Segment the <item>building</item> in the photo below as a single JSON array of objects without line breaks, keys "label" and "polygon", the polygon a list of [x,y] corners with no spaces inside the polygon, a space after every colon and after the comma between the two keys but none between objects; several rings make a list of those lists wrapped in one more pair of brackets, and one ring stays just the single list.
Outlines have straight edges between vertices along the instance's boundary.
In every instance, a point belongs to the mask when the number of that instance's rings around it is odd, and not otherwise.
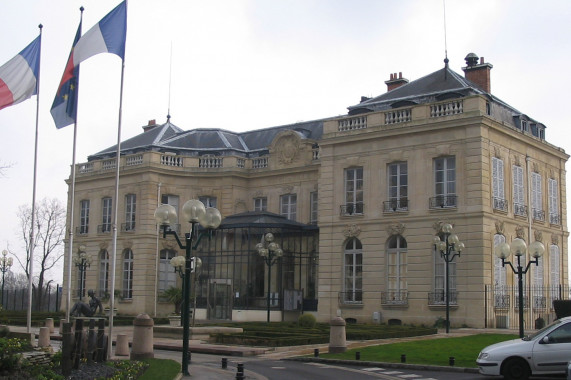
[{"label": "building", "polygon": [[[337,315],[363,323],[386,321],[431,325],[444,316],[446,265],[432,244],[443,223],[450,223],[467,248],[448,267],[451,326],[509,327],[517,323],[514,274],[493,254],[495,245],[520,237],[529,243],[540,240],[547,248],[537,267],[532,266],[525,277],[526,323],[553,318],[552,299],[568,298],[568,282],[565,164],[569,157],[563,150],[546,141],[545,126],[492,95],[490,85],[491,64],[469,53],[463,77],[447,67],[410,82],[399,74],[391,74],[384,94],[349,107],[348,115],[240,133],[217,129],[182,130],[168,121],[160,126],[151,120],[140,135],[121,143],[119,200],[113,200],[116,167],[115,146],[89,157],[88,162],[77,166],[74,246],[84,245],[93,262],[81,283],[78,270],[73,272],[72,293],[77,296],[83,283],[104,295],[108,292],[113,202],[119,202],[116,284],[119,290],[118,313],[167,315],[173,308],[161,299],[161,291],[180,282],[168,262],[179,251],[173,239],[161,239],[152,214],[158,205],[165,202],[179,209],[186,200],[196,198],[219,209],[225,219],[211,240],[203,241],[196,252],[205,265],[196,280],[196,318],[265,321],[267,288],[270,292],[272,320],[295,319],[302,312],[312,312],[323,322]],[[268,267],[254,248],[265,232],[273,232],[285,255],[270,268],[272,281],[268,285]]]}]

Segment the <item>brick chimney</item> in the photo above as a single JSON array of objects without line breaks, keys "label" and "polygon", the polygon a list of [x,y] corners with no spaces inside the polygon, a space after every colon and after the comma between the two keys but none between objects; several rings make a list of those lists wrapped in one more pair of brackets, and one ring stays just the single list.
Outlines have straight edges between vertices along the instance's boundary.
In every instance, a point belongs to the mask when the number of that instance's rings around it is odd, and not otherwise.
[{"label": "brick chimney", "polygon": [[148,132],[149,131],[155,127],[157,126],[156,121],[156,119],[151,119],[153,120],[149,120],[147,125],[144,125],[143,128],[144,132]]},{"label": "brick chimney", "polygon": [[399,72],[399,74],[397,78],[397,73],[394,73],[390,74],[390,78],[388,81],[384,81],[387,86],[387,92],[388,92],[399,87],[408,83],[410,83],[408,79],[402,77],[402,72]]},{"label": "brick chimney", "polygon": [[[469,53],[465,58],[467,66],[462,68],[465,73],[465,78],[476,84],[479,88],[488,93],[491,93],[490,73],[493,66],[492,64],[484,62],[484,57],[479,58],[475,53]],[[480,60],[478,64],[478,59]]]}]

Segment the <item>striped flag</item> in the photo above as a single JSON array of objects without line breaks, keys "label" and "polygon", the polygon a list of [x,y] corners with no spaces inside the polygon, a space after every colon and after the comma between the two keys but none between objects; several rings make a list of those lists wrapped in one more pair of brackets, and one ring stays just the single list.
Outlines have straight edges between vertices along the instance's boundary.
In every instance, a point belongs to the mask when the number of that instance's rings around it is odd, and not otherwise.
[{"label": "striped flag", "polygon": [[0,109],[19,103],[37,94],[40,60],[41,34],[17,55],[9,61],[0,67]]}]

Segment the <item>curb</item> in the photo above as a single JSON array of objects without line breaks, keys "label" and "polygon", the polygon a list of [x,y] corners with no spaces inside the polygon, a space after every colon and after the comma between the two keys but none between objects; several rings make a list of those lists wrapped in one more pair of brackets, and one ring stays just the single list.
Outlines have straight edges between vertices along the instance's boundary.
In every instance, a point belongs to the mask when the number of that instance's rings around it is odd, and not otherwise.
[{"label": "curb", "polygon": [[442,372],[465,373],[471,373],[478,374],[479,370],[476,368],[459,367],[426,365],[418,364],[394,363],[384,362],[366,361],[331,359],[318,358],[296,357],[291,357],[289,358],[283,358],[282,360],[309,362],[350,365],[359,366],[376,366],[388,368],[403,369],[437,371]]}]

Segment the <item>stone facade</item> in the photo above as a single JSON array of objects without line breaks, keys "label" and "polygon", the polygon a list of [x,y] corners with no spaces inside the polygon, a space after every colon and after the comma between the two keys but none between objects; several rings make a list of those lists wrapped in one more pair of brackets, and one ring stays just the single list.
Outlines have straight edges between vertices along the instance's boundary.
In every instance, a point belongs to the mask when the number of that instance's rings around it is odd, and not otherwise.
[{"label": "stone facade", "polygon": [[[420,86],[422,80],[403,84],[382,96],[349,108],[350,115],[240,134],[219,130],[203,131],[213,137],[226,133],[219,148],[194,146],[191,138],[202,130],[185,132],[169,124],[148,126],[138,140],[158,129],[189,140],[162,140],[160,144],[127,144],[120,161],[119,216],[117,246],[116,288],[123,291],[116,304],[119,313],[161,315],[171,312],[173,307],[159,299],[161,250],[177,250],[173,241],[159,237],[152,213],[167,195],[182,203],[191,198],[213,199],[224,217],[254,210],[262,198],[267,211],[292,217],[299,222],[319,226],[316,287],[318,306],[314,312],[322,322],[339,315],[366,323],[394,320],[410,323],[431,325],[444,314],[442,263],[431,244],[442,223],[450,223],[467,248],[451,264],[450,279],[454,295],[451,305],[452,326],[497,326],[491,292],[517,283],[508,268],[499,268],[493,251],[498,238],[510,242],[518,236],[527,241],[541,240],[547,249],[541,267],[530,267],[527,285],[566,286],[568,278],[565,164],[569,156],[561,149],[545,141],[544,126],[523,115],[445,67],[443,81],[455,80],[463,86],[436,92]],[[82,201],[89,200],[88,229],[74,235],[74,245],[84,244],[93,256],[91,268],[86,273],[86,289],[101,289],[103,268],[101,252],[112,252],[112,230],[101,226],[104,215],[103,198],[113,198],[115,182],[113,148],[90,157],[90,162],[78,165],[75,200],[74,230],[82,230]],[[229,318],[237,320],[264,320],[266,311],[234,308]],[[125,292],[125,260],[132,269],[131,289]],[[71,291],[77,292],[77,271],[73,271]],[[126,203],[130,195],[136,198],[136,212]],[[540,310],[543,316],[553,314],[549,304]],[[242,139],[242,148],[235,148],[230,138]],[[196,317],[208,317],[208,311],[198,309]],[[257,133],[261,146],[250,148]],[[484,64],[488,81],[491,65]],[[292,317],[284,311],[276,319]],[[284,308],[273,307],[272,315]]]}]

